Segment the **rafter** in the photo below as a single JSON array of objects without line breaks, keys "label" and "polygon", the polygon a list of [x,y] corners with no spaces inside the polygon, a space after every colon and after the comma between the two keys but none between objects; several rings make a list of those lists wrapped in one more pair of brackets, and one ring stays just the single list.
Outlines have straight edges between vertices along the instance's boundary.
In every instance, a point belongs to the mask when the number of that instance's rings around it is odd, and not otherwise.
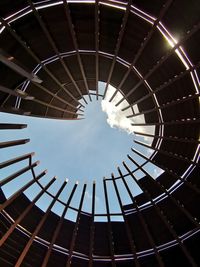
[{"label": "rafter", "polygon": [[126,25],[127,23],[130,11],[130,8],[132,0],[128,0],[128,1],[125,12],[123,18],[121,26],[118,37],[115,49],[114,55],[109,72],[104,92],[103,99],[105,98],[110,81],[112,76],[116,61],[116,59],[118,55],[120,49],[121,43],[123,39],[124,34]]},{"label": "rafter", "polygon": [[190,254],[188,250],[184,244],[183,244],[173,227],[173,225],[170,221],[167,216],[164,212],[155,202],[151,197],[151,196],[147,189],[145,188],[144,187],[140,181],[141,180],[137,180],[135,176],[134,176],[124,161],[123,164],[125,168],[131,176],[133,179],[143,192],[146,197],[150,202],[154,208],[157,214],[160,218],[170,233],[177,242],[188,260],[193,267],[197,267],[197,265],[193,258]]},{"label": "rafter", "polygon": [[71,36],[73,41],[74,49],[75,49],[78,61],[81,72],[84,82],[86,88],[90,101],[92,101],[89,91],[89,87],[87,81],[87,80],[84,69],[81,58],[78,47],[78,43],[77,41],[76,34],[73,23],[72,22],[71,16],[67,1],[65,0],[63,0],[64,10],[66,17],[70,30]]},{"label": "rafter", "polygon": [[193,25],[193,27],[188,31],[187,32],[183,38],[176,44],[161,58],[157,62],[147,73],[144,77],[142,77],[138,83],[131,89],[129,91],[116,105],[117,106],[120,104],[132,94],[140,85],[144,82],[160,67],[175,51],[177,49],[182,45],[198,31],[200,27],[200,21],[197,25]]},{"label": "rafter", "polygon": [[[44,70],[54,81],[60,88],[66,92],[64,93],[66,93],[76,101],[77,101],[77,99],[73,97],[73,96],[59,81],[49,70],[44,63],[43,64],[40,60],[34,53],[31,49],[31,48],[27,46],[26,42],[21,39],[17,34],[11,27],[4,19],[0,17],[0,21],[6,28],[9,32],[16,40],[28,53]],[[78,104],[80,104],[79,101]],[[75,105],[74,108],[76,108]]]},{"label": "rafter", "polygon": [[155,21],[151,29],[148,33],[141,45],[133,61],[126,72],[121,80],[121,81],[118,87],[115,91],[113,95],[112,96],[109,101],[111,102],[119,91],[123,85],[127,78],[129,74],[135,65],[137,61],[141,55],[145,47],[146,47],[155,31],[157,28],[157,26],[160,21],[163,17],[169,8],[173,0],[167,0],[165,4],[161,10],[159,15],[157,19]]}]

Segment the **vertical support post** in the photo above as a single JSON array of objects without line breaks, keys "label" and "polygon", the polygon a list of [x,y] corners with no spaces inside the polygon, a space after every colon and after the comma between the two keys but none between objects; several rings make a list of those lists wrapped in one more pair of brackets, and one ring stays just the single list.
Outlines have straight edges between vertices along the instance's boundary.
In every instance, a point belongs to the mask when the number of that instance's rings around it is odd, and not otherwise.
[{"label": "vertical support post", "polygon": [[19,267],[23,261],[23,260],[28,252],[36,236],[39,232],[47,218],[51,210],[51,209],[57,200],[60,194],[63,190],[66,185],[67,182],[65,181],[62,185],[53,199],[41,220],[32,234],[29,240],[19,257],[15,265],[15,267]]},{"label": "vertical support post", "polygon": [[112,267],[114,267],[117,265],[115,264],[114,249],[113,245],[112,230],[110,216],[110,214],[108,198],[106,183],[105,176],[103,180],[104,191],[106,206],[106,210],[108,222],[108,234],[109,244],[111,256],[112,263]]},{"label": "vertical support post", "polygon": [[60,218],[55,230],[49,246],[45,256],[42,264],[41,267],[46,267],[47,264],[49,260],[53,247],[53,246],[56,241],[56,240],[61,228],[64,221],[65,216],[68,209],[71,201],[73,197],[77,187],[77,183],[76,183],[73,188],[71,192],[67,202]]},{"label": "vertical support post", "polygon": [[98,101],[98,96],[99,92],[98,88],[99,74],[99,0],[96,0],[95,3],[95,51],[96,49],[95,54],[95,69],[96,75],[95,73],[96,83],[96,98]]},{"label": "vertical support post", "polygon": [[159,251],[158,251],[153,238],[148,228],[148,226],[144,219],[144,218],[137,204],[137,202],[135,198],[133,196],[123,175],[119,167],[118,166],[118,171],[121,177],[127,191],[137,212],[142,225],[143,225],[144,230],[151,245],[153,249],[157,260],[159,264],[159,266],[164,266],[164,264],[160,255],[159,256]]},{"label": "vertical support post", "polygon": [[111,175],[113,183],[117,197],[120,207],[124,221],[125,226],[127,234],[127,235],[131,249],[134,259],[134,266],[138,267],[140,266],[137,255],[136,250],[135,242],[134,241],[132,237],[131,230],[126,216],[124,210],[122,202],[117,185],[113,174]]},{"label": "vertical support post", "polygon": [[69,253],[66,265],[66,267],[70,267],[71,263],[71,262],[73,251],[75,244],[77,234],[78,230],[79,223],[80,219],[80,216],[82,208],[84,198],[87,184],[84,184],[81,197],[79,205],[77,217],[73,233],[71,242],[70,246]]},{"label": "vertical support post", "polygon": [[28,206],[20,215],[10,227],[1,239],[0,242],[0,247],[2,246],[7,239],[17,226],[23,219],[28,213],[34,205],[40,198],[45,192],[54,182],[57,179],[54,177],[40,192],[32,201]]},{"label": "vertical support post", "polygon": [[88,267],[92,267],[93,265],[93,253],[94,239],[94,235],[95,227],[94,223],[95,207],[95,200],[96,184],[94,180],[93,184],[92,199],[92,210],[91,217],[92,215],[90,230],[90,242],[89,259],[89,263]]}]

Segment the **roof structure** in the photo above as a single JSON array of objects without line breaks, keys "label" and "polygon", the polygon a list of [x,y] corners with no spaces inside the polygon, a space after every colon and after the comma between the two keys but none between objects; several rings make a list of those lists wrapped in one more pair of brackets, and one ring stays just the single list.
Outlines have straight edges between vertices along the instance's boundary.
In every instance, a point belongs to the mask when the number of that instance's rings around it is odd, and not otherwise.
[{"label": "roof structure", "polygon": [[[0,111],[10,113],[47,118],[80,120],[84,114],[84,108],[94,96],[100,101],[106,98],[109,84],[116,88],[109,101],[114,101],[119,91],[122,97],[115,105],[121,107],[125,115],[128,110],[131,118],[144,117],[144,122],[133,121],[134,126],[148,127],[153,126],[155,130],[152,134],[147,131],[135,131],[136,136],[154,138],[151,144],[135,140],[138,145],[154,150],[149,157],[132,147],[133,155],[142,158],[145,163],[139,164],[134,156],[128,155],[127,161],[123,163],[125,172],[118,168],[118,176],[112,175],[103,179],[103,187],[106,210],[106,214],[97,214],[95,210],[95,200],[96,184],[92,183],[91,212],[86,212],[82,210],[87,184],[83,185],[78,208],[72,207],[71,202],[79,184],[75,183],[65,203],[59,197],[69,181],[65,181],[54,195],[48,190],[56,178],[52,178],[44,187],[39,180],[46,175],[46,170],[38,174],[36,170],[38,162],[34,162],[34,153],[26,154],[0,163],[0,170],[25,161],[25,167],[0,180],[0,204],[0,266],[63,267],[134,266],[138,267],[153,266],[200,266],[199,248],[200,244],[200,177],[199,156],[200,144],[199,109],[200,83],[199,79],[200,71],[200,19],[200,6],[198,0],[187,1],[179,0],[128,1],[124,0],[68,1],[45,0],[41,1],[23,0],[0,0]],[[33,179],[7,199],[4,194],[3,187],[25,173],[31,173]],[[117,197],[121,212],[117,214],[110,212],[110,206],[108,185],[112,184]],[[45,213],[39,209],[35,204],[45,192],[52,198]],[[149,162],[157,166],[164,171],[157,179],[153,179],[144,166]],[[36,183],[42,188],[39,193],[31,202],[23,192]],[[126,179],[127,175],[132,178],[142,191],[140,195],[134,197]],[[4,148],[25,144],[29,139],[0,142],[1,154]],[[0,123],[0,130],[23,129],[25,124]],[[132,201],[129,205],[124,205],[119,188],[119,180]],[[61,217],[52,212],[52,207],[58,202],[64,206]],[[75,210],[77,214],[75,222],[65,219],[68,209]],[[145,176],[141,179],[136,179],[135,170],[141,170]],[[99,81],[106,83],[103,95],[99,90]],[[106,222],[96,221],[97,216],[106,216]],[[122,216],[122,221],[116,221],[115,216]],[[127,162],[132,163],[134,167],[130,168]]]}]

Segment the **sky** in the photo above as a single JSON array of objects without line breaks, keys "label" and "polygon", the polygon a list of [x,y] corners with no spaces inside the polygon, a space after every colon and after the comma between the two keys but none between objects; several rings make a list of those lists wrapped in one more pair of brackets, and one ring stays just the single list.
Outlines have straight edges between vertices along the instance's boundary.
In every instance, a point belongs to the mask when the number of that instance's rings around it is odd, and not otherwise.
[{"label": "sky", "polygon": [[[130,125],[135,121],[126,118],[130,111],[121,112],[121,109],[128,104],[125,100],[117,109],[114,104],[123,96],[118,93],[111,104],[108,100],[116,88],[110,87],[105,99],[97,101],[96,97],[92,97],[92,102],[88,101],[88,105],[85,107],[83,120],[74,121],[36,118],[27,116],[22,116],[4,113],[0,113],[0,122],[25,123],[29,126],[22,130],[0,131],[0,141],[30,138],[30,142],[24,145],[2,149],[0,152],[0,162],[31,152],[36,152],[33,161],[40,160],[40,164],[36,168],[36,175],[45,169],[49,169],[47,175],[40,180],[42,185],[45,185],[53,176],[57,175],[56,183],[49,188],[50,193],[55,194],[65,179],[69,179],[68,184],[60,196],[61,201],[66,202],[70,192],[75,182],[78,181],[79,185],[71,203],[77,209],[83,184],[88,183],[83,208],[83,210],[91,212],[92,182],[96,180],[96,191],[95,208],[97,213],[105,213],[105,202],[103,190],[103,177],[110,177],[113,172],[115,176],[119,176],[117,169],[118,165],[124,174],[125,172],[121,161],[126,161],[128,166],[132,169],[136,168],[127,158],[127,154],[133,156],[136,161],[140,164],[145,161],[130,151],[132,146],[144,154],[150,156],[152,152],[145,148],[134,143],[134,130],[147,131],[145,129]],[[31,180],[31,172],[22,175],[7,185],[3,187],[4,192],[7,197],[11,196],[18,188]],[[108,191],[110,207],[110,212],[120,212],[120,210],[112,182],[108,182]],[[28,163],[24,161],[1,170],[2,179],[6,177],[18,169],[22,168]],[[118,180],[119,191],[122,196],[123,204],[129,204],[131,201],[121,181]],[[129,175],[126,180],[131,189],[133,196],[142,193],[140,189]],[[46,193],[36,204],[45,211],[51,199]],[[33,185],[30,189],[26,190],[25,194],[32,200],[41,188],[37,185]],[[160,174],[160,170],[151,164],[145,168],[156,178]],[[61,214],[64,206],[57,202],[53,209],[57,214]],[[77,215],[70,209],[65,217],[74,220]],[[145,175],[140,171],[134,173],[138,179]],[[137,139],[151,143],[153,139],[146,139],[137,137]],[[144,117],[136,120],[138,122],[144,122]],[[100,90],[102,91],[104,85],[100,83]],[[148,129],[149,132],[153,133],[154,129]],[[97,217],[97,220],[105,219]]]}]

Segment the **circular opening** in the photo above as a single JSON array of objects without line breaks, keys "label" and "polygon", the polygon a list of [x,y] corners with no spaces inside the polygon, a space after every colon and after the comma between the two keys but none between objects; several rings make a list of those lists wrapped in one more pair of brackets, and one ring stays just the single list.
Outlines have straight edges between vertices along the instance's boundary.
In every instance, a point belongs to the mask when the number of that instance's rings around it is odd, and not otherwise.
[{"label": "circular opening", "polygon": [[[123,166],[122,162],[127,161],[130,168],[138,179],[144,178],[145,174],[137,165],[142,165],[144,169],[154,178],[158,177],[163,171],[152,163],[132,152],[132,147],[148,158],[152,155],[153,150],[134,142],[136,140],[150,145],[153,141],[153,137],[138,136],[133,132],[141,132],[154,134],[155,130],[155,126],[135,126],[134,123],[145,123],[144,114],[136,119],[127,117],[134,112],[138,112],[137,105],[124,111],[121,110],[129,104],[126,100],[118,106],[115,105],[124,96],[118,91],[112,101],[109,101],[116,90],[113,86],[109,85],[104,99],[99,98],[98,102],[94,94],[90,103],[89,97],[85,96],[88,103],[85,108],[84,113],[80,120],[59,120],[2,114],[0,119],[17,123],[27,123],[28,127],[23,132],[11,131],[5,131],[3,136],[4,140],[29,137],[31,142],[24,146],[19,146],[17,152],[15,148],[9,148],[5,150],[4,158],[13,158],[20,154],[25,154],[31,151],[36,151],[36,159],[40,159],[41,163],[37,168],[38,173],[44,168],[48,168],[48,176],[40,180],[40,185],[45,186],[48,180],[55,175],[58,177],[54,185],[49,188],[48,194],[44,194],[42,198],[35,204],[43,210],[45,210],[58,189],[66,178],[69,178],[69,186],[62,193],[53,209],[55,213],[60,214],[66,201],[66,197],[70,192],[75,182],[78,181],[80,185],[86,182],[88,185],[83,210],[87,212],[91,212],[92,190],[92,181],[95,180],[97,189],[95,202],[96,208],[96,213],[106,213],[105,206],[105,201],[103,191],[103,176],[110,180],[112,172],[120,184],[120,178],[117,167],[121,168],[126,177],[127,182],[132,191],[133,195],[137,195],[142,192],[134,180],[127,173]],[[25,174],[3,187],[4,193],[8,197],[18,188],[32,179]],[[108,187],[110,202],[110,210],[114,213],[120,212],[120,210],[112,182],[108,183]],[[41,188],[38,184],[34,184],[24,193],[32,200]],[[82,186],[79,186],[71,204],[72,207],[78,208],[78,205]],[[121,184],[120,188],[123,204],[130,204],[131,200]],[[105,92],[105,83],[99,82],[99,93],[102,97]],[[76,212],[69,209],[67,216],[68,219],[75,220]],[[130,162],[127,157],[127,154],[131,155],[136,163]],[[15,169],[16,164],[7,169],[7,174]],[[123,217],[114,216],[114,220],[119,220]],[[18,164],[18,169],[23,165]],[[96,219],[101,221],[101,216]]]}]

